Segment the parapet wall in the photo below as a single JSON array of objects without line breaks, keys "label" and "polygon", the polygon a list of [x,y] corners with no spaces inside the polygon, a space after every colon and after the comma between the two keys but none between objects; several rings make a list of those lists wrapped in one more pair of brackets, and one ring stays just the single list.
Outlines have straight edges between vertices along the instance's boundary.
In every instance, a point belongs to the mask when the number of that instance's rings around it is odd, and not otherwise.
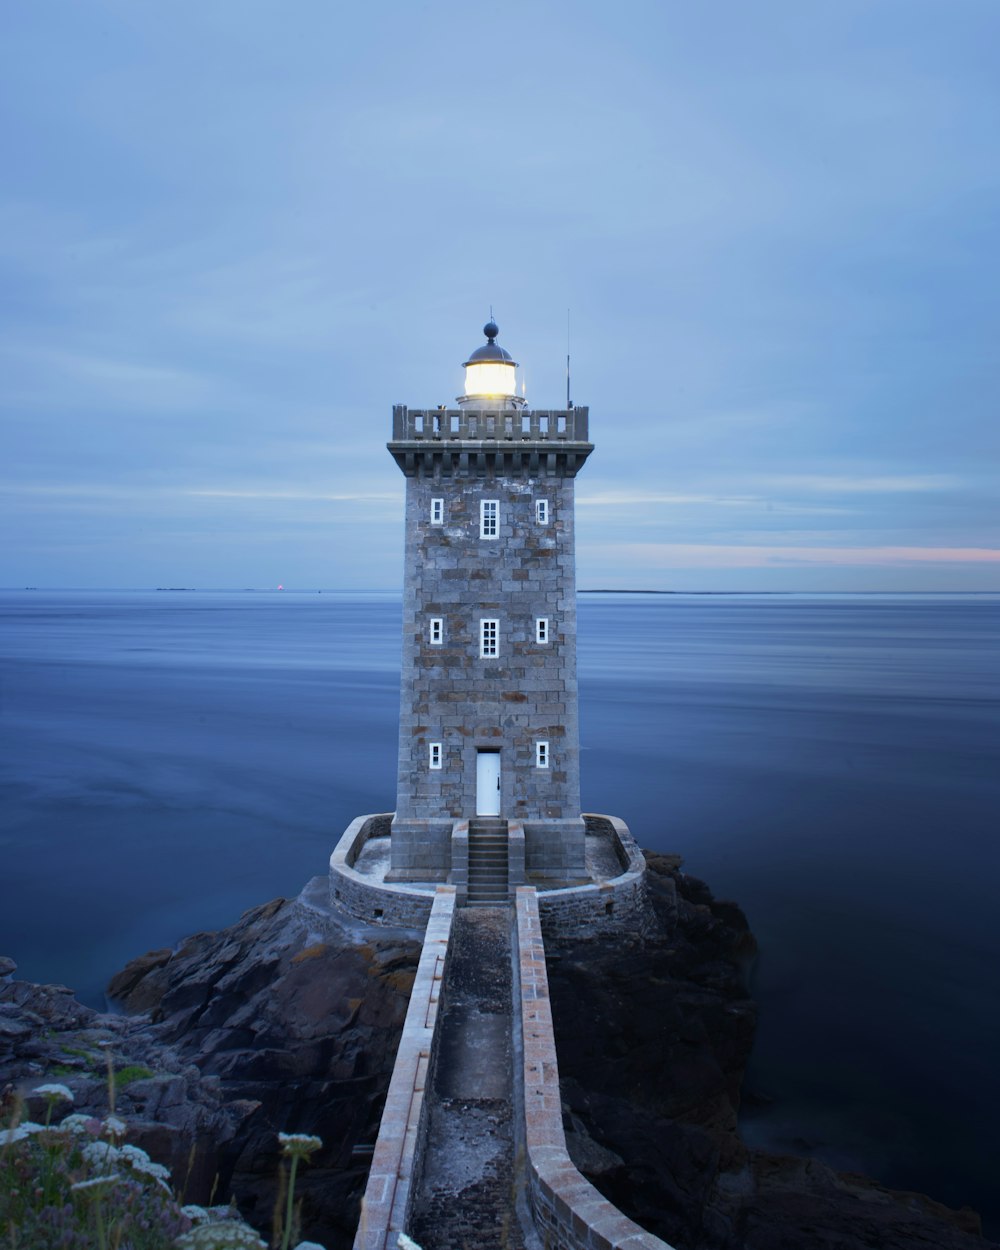
[{"label": "parapet wall", "polygon": [[353,1250],[396,1250],[398,1235],[406,1230],[425,1144],[428,1118],[425,1090],[428,1074],[433,1071],[441,990],[443,986],[456,897],[454,887],[443,885],[436,889],[380,1125],[364,1196]]},{"label": "parapet wall", "polygon": [[587,834],[600,833],[609,838],[622,872],[604,882],[538,892],[538,907],[544,932],[548,938],[602,938],[615,935],[644,933],[651,923],[651,915],[645,887],[645,859],[624,821],[612,816],[584,814]]},{"label": "parapet wall", "polygon": [[420,888],[384,882],[380,876],[367,876],[355,871],[354,865],[366,843],[373,837],[388,837],[393,813],[360,816],[354,820],[339,841],[330,858],[330,900],[332,905],[359,919],[378,924],[423,929],[428,921],[435,896],[430,887]]},{"label": "parapet wall", "polygon": [[513,963],[515,981],[513,998],[516,1053],[514,1077],[518,1124],[526,1160],[528,1200],[535,1226],[546,1250],[670,1250],[670,1246],[637,1225],[609,1202],[574,1166],[567,1152],[562,1122],[561,1100],[538,897],[533,887],[519,887],[516,892]]},{"label": "parapet wall", "polygon": [[[551,939],[583,940],[645,933],[653,920],[646,893],[644,857],[624,821],[614,816],[584,814],[587,834],[601,834],[610,844],[622,872],[601,882],[556,889],[538,888],[538,904],[544,932]],[[434,897],[432,884],[408,884],[385,882],[381,873],[363,874],[353,867],[369,839],[389,837],[392,812],[357,817],[343,834],[330,859],[330,901],[333,906],[367,923],[421,929],[426,925]],[[451,838],[452,882],[457,887],[460,902],[464,900],[467,884],[467,822],[455,822]],[[520,823],[511,821],[509,878],[512,888],[525,880],[525,836]]]}]

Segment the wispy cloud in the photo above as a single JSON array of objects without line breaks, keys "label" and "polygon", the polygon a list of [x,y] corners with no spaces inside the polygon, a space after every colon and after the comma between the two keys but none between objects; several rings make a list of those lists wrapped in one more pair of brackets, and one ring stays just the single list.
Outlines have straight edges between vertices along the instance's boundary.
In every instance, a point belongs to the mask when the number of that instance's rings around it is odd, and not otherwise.
[{"label": "wispy cloud", "polygon": [[790,501],[777,500],[754,494],[737,495],[717,494],[653,492],[642,490],[619,490],[613,491],[581,492],[577,498],[578,505],[584,508],[682,507],[691,506],[720,507],[734,509],[775,511],[800,514],[837,515],[849,513],[852,509],[830,505],[802,504]]},{"label": "wispy cloud", "polygon": [[608,558],[648,567],[717,569],[724,568],[768,568],[802,566],[902,566],[936,564],[1000,564],[1000,548],[891,546],[869,547],[748,546],[697,544],[626,543],[589,546],[586,555]]},{"label": "wispy cloud", "polygon": [[47,406],[54,401],[65,407],[99,402],[102,406],[127,407],[131,410],[188,410],[218,402],[222,388],[217,381],[205,373],[160,362],[112,356],[101,352],[12,341],[1,350],[9,376],[6,391],[8,405],[22,407]]},{"label": "wispy cloud", "polygon": [[251,487],[204,487],[125,485],[118,484],[34,483],[9,482],[0,484],[0,489],[5,495],[44,500],[100,500],[129,503],[152,499],[202,498],[207,499],[238,500],[371,503],[402,503],[398,493],[359,490],[330,492],[295,488]]},{"label": "wispy cloud", "polygon": [[183,489],[176,493],[192,497],[251,500],[292,500],[330,502],[402,503],[400,493],[355,491],[323,492],[300,489],[246,488],[220,488]]},{"label": "wispy cloud", "polygon": [[961,482],[956,476],[944,474],[878,475],[779,474],[763,476],[754,476],[750,479],[755,485],[790,492],[797,491],[822,494],[890,494],[940,492],[959,489]]}]

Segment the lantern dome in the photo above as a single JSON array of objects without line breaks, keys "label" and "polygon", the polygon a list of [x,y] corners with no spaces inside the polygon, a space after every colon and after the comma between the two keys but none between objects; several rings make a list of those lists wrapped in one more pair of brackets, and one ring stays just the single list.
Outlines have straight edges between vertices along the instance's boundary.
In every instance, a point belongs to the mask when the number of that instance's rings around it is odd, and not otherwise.
[{"label": "lantern dome", "polygon": [[505,349],[496,343],[500,328],[491,320],[482,328],[488,342],[474,350],[464,363],[465,375],[465,393],[457,398],[459,405],[463,407],[510,409],[524,407],[525,400],[517,395],[516,371],[517,363]]}]

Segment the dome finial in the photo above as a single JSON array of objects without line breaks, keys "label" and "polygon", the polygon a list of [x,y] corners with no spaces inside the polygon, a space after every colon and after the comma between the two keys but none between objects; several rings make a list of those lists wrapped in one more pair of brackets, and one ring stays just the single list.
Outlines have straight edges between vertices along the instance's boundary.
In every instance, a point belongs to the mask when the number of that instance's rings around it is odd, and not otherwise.
[{"label": "dome finial", "polygon": [[483,333],[492,345],[499,333],[499,329],[492,317],[492,308],[491,311],[491,317],[487,324],[483,327]]}]

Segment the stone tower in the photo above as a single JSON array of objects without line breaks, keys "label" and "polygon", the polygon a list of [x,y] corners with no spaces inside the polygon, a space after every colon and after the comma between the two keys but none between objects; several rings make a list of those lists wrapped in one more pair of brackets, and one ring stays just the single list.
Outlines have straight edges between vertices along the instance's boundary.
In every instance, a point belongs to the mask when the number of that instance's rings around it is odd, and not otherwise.
[{"label": "stone tower", "polygon": [[402,671],[397,804],[392,826],[390,880],[443,881],[453,873],[453,842],[470,820],[492,818],[523,837],[526,876],[549,886],[585,880],[584,826],[580,811],[574,532],[574,478],[594,447],[588,441],[588,409],[530,410],[516,391],[516,362],[497,342],[498,328],[492,321],[483,328],[487,341],[465,361],[465,390],[456,409],[417,410],[395,405],[389,450],[406,478]]}]

